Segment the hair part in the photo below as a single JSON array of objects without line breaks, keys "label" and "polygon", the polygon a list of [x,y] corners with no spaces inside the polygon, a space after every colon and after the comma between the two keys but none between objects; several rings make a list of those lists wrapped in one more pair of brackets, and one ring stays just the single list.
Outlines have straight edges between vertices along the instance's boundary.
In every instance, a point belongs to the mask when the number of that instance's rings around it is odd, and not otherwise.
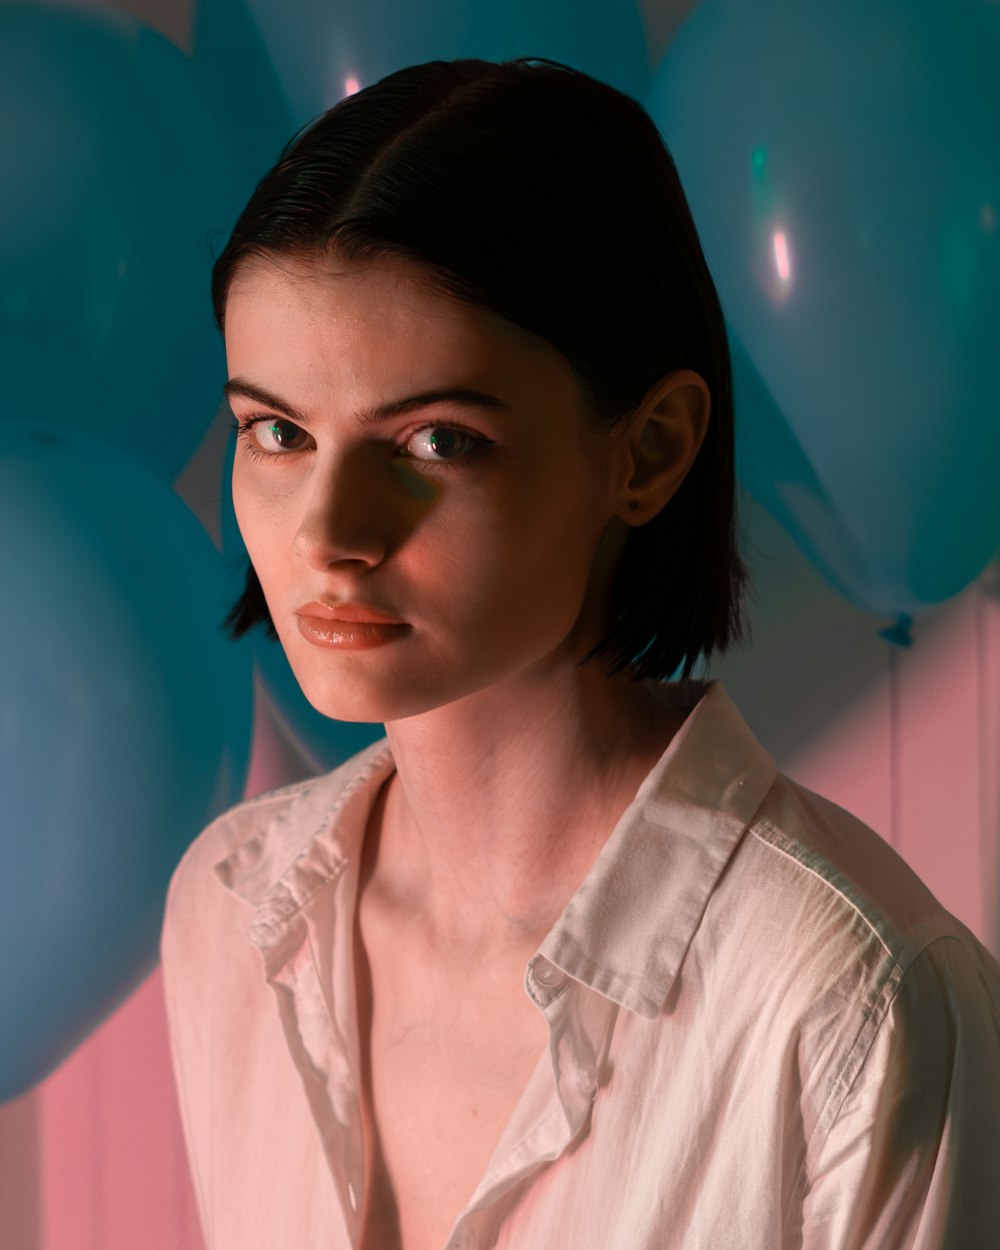
[{"label": "hair part", "polygon": [[[658,515],[630,533],[612,590],[610,629],[582,662],[602,657],[610,674],[629,669],[636,680],[690,675],[697,660],[723,652],[743,635],[746,571],[737,548],[731,366],[722,310],[672,158],[653,121],[637,101],[584,73],[542,57],[496,63],[478,60],[437,61],[402,69],[340,102],[294,136],[252,194],[212,272],[212,296],[217,326],[224,331],[227,294],[242,267],[260,259],[357,264],[395,258],[419,265],[431,289],[459,301],[481,305],[545,339],[568,359],[597,428],[611,430],[634,414],[653,382],[682,367],[705,378],[713,404],[705,440],[682,485]],[[277,638],[256,572],[248,563],[245,590],[224,621],[234,639],[260,623]]]}]

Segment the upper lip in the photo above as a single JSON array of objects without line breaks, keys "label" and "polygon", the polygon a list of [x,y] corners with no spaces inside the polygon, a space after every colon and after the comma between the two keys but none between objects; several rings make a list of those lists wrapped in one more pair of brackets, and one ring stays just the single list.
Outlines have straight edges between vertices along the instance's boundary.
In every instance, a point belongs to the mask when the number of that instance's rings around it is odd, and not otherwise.
[{"label": "upper lip", "polygon": [[311,600],[295,610],[298,615],[319,617],[325,620],[383,624],[401,624],[406,623],[399,619],[372,607],[358,603],[323,600]]}]

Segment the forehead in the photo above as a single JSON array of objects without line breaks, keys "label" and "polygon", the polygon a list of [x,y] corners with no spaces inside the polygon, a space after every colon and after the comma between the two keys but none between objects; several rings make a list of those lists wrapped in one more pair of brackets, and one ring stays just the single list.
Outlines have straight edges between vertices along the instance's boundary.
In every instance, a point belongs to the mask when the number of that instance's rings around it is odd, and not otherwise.
[{"label": "forehead", "polygon": [[362,265],[336,265],[327,261],[270,257],[248,260],[236,273],[228,295],[225,318],[226,352],[269,358],[290,353],[300,363],[310,357],[359,361],[387,353],[397,357],[418,351],[430,367],[454,357],[465,359],[471,367],[486,368],[506,360],[558,355],[548,342],[485,308],[461,302],[434,288],[429,272],[406,260],[381,260]]}]

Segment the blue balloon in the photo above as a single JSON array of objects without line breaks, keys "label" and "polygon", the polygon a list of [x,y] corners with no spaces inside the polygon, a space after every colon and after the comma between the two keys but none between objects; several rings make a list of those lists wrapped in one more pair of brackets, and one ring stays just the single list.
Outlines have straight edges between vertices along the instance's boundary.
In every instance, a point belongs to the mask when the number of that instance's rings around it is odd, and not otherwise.
[{"label": "blue balloon", "polygon": [[243,795],[251,733],[252,690],[249,648],[227,641],[219,625],[227,608],[221,558],[193,514],[153,472],[124,452],[79,433],[11,420],[0,451],[0,518],[7,535],[0,560],[0,629],[5,643],[0,659],[0,1001],[6,1004],[0,1026],[0,1102],[40,1081],[128,996],[155,964],[167,884],[181,853],[207,822]]},{"label": "blue balloon", "polygon": [[829,583],[848,598],[856,598],[855,591],[861,586],[861,598],[877,598],[878,587],[870,580],[863,552],[854,544],[819,476],[771,395],[733,328],[727,329],[732,360],[733,388],[736,412],[736,459],[740,479],[753,496],[796,538],[804,554],[824,573]]},{"label": "blue balloon", "polygon": [[43,423],[82,429],[133,452],[170,480],[186,462],[213,419],[226,366],[208,295],[213,236],[224,238],[243,204],[249,179],[239,173],[228,131],[207,99],[191,61],[163,37],[121,12],[90,6],[34,2],[0,4],[0,160],[5,182],[0,204],[0,364],[8,408]]},{"label": "blue balloon", "polygon": [[[646,102],[674,155],[726,312],[779,422],[759,420],[764,404],[738,409],[757,462],[749,485],[760,493],[783,493],[785,521],[830,579],[871,611],[896,615],[919,611],[958,592],[981,571],[1000,542],[1000,351],[1000,74],[1000,10],[988,0],[958,0],[945,11],[930,0],[850,0],[830,7],[787,0],[703,0],[671,44]],[[798,495],[764,480],[770,460],[777,475],[792,457],[812,484]]]},{"label": "blue balloon", "polygon": [[249,199],[261,175],[277,161],[294,128],[278,78],[259,31],[242,0],[200,0],[194,15],[192,61],[201,87],[227,130],[227,142],[239,171],[240,189],[238,209]]},{"label": "blue balloon", "polygon": [[401,0],[376,5],[360,0],[343,0],[334,7],[323,0],[289,0],[280,7],[266,0],[247,0],[277,69],[296,125],[304,124],[348,94],[406,66],[432,60],[474,57],[497,61],[530,54],[564,62],[639,98],[649,84],[649,67],[644,28],[637,5],[630,0],[511,0],[497,4],[471,4],[466,0],[428,0],[420,5]]},{"label": "blue balloon", "polygon": [[[307,756],[318,771],[326,771],[336,767],[385,734],[382,723],[340,721],[323,715],[308,702],[292,671],[280,642],[270,639],[261,625],[248,635],[253,651],[256,672],[266,693],[296,746]],[[226,458],[221,489],[222,509],[222,544],[226,563],[227,593],[230,607],[244,590],[248,556],[237,523],[232,501],[231,482],[235,448],[235,440],[230,440]]]}]

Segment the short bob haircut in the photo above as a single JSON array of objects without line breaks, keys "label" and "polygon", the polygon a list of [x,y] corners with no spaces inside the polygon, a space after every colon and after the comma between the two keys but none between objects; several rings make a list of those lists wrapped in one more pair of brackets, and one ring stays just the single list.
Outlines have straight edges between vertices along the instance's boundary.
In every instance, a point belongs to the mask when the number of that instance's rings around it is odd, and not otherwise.
[{"label": "short bob haircut", "polygon": [[[724,650],[742,635],[745,570],[737,549],[731,368],[722,311],[672,158],[649,115],[635,100],[584,73],[545,58],[525,57],[498,64],[472,58],[407,67],[344,99],[297,134],[258,184],[213,268],[212,293],[217,326],[223,331],[228,290],[241,263],[261,256],[363,263],[390,257],[422,265],[430,288],[444,296],[486,307],[547,340],[568,359],[596,426],[607,430],[628,419],[657,379],[684,366],[698,372],[709,386],[712,408],[705,441],[683,484],[658,515],[629,534],[612,592],[609,632],[582,662],[604,656],[609,674],[628,669],[635,680],[690,676],[696,660]],[[256,573],[248,564],[245,590],[224,621],[234,639],[261,622],[277,637]]]}]

